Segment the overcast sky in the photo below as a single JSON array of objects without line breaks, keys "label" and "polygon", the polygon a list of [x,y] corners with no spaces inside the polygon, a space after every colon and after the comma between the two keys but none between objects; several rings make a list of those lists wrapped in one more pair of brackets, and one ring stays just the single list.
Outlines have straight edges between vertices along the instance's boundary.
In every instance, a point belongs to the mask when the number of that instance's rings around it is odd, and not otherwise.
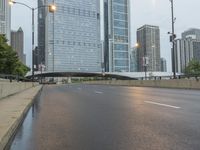
[{"label": "overcast sky", "polygon": [[[171,5],[169,0],[130,0],[131,4],[130,9],[131,7],[131,41],[132,47],[136,41],[136,30],[140,27],[145,24],[156,25],[160,27],[161,37],[161,57],[167,58],[168,71],[171,71],[171,51],[170,49],[171,45],[169,42],[169,36],[166,32],[171,31]],[[182,32],[190,28],[200,28],[200,12],[199,8],[200,4],[200,0],[174,0],[174,8],[176,20],[175,27],[175,31],[178,37],[180,37]],[[12,8],[12,29],[17,30],[21,26],[24,31],[25,37],[25,52],[27,55],[27,62],[28,66],[31,66],[31,10],[19,5],[13,5]],[[25,3],[36,8],[37,4],[37,0],[16,0],[16,1]]]}]

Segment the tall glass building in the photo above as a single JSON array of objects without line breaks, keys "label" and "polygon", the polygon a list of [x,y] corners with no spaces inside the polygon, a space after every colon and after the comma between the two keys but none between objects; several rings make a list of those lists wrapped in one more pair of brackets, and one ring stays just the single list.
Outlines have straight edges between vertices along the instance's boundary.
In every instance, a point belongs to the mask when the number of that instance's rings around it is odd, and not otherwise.
[{"label": "tall glass building", "polygon": [[0,0],[0,34],[1,34],[5,35],[8,40],[9,45],[10,44],[11,32],[11,12],[10,7],[7,0]]},{"label": "tall glass building", "polygon": [[48,13],[44,14],[41,10],[41,18],[45,18],[45,26],[41,26],[41,28],[45,29],[45,46],[40,43],[41,47],[45,48],[45,64],[47,71],[52,72],[63,72],[67,71],[74,72],[97,72],[101,71],[101,54],[100,31],[100,0],[47,0],[42,2],[47,5],[55,2],[57,8],[56,12],[52,14]]},{"label": "tall glass building", "polygon": [[105,57],[104,55],[105,63],[105,67],[106,71],[113,72],[129,72],[130,70],[130,8],[130,4],[129,0],[104,0],[104,22],[105,34],[104,32],[105,38],[104,37],[105,43],[105,49],[104,47],[105,53],[104,51]]},{"label": "tall glass building", "polygon": [[[38,9],[38,47],[35,51],[35,56],[34,54],[35,61],[34,61],[36,66],[36,70],[38,70],[39,66],[39,64],[43,64],[44,66],[45,62],[45,34],[46,28],[45,23],[47,14],[46,9],[45,7],[40,7],[42,8]],[[38,7],[43,6],[47,3],[43,0],[38,0]]]}]

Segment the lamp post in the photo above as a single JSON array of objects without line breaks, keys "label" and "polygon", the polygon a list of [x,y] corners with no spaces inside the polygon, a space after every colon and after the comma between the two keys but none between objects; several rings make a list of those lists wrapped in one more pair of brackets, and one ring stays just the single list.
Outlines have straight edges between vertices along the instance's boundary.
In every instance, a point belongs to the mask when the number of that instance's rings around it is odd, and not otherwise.
[{"label": "lamp post", "polygon": [[42,8],[48,7],[50,13],[54,13],[56,10],[56,6],[53,4],[40,6],[35,8],[31,7],[24,3],[13,1],[15,0],[9,0],[9,5],[17,4],[22,5],[26,7],[32,11],[32,82],[34,82],[34,14],[35,10]]},{"label": "lamp post", "polygon": [[172,42],[172,66],[173,76],[174,80],[176,77],[176,73],[175,58],[175,42],[174,44],[176,36],[174,32],[175,32],[174,25],[175,21],[174,14],[174,4],[173,0],[169,0],[171,3],[171,7],[172,21],[172,32],[170,38],[170,42]]}]

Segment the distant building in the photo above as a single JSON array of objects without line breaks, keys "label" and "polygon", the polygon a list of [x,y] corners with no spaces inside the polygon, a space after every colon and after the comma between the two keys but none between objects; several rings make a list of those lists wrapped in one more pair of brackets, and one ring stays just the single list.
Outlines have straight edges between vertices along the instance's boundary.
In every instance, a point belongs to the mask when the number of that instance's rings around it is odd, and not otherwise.
[{"label": "distant building", "polygon": [[182,39],[187,39],[191,40],[192,38],[192,41],[191,45],[192,43],[193,58],[199,60],[200,62],[200,44],[199,46],[200,40],[200,29],[192,28],[182,33]]},{"label": "distant building", "polygon": [[176,72],[180,73],[184,73],[185,69],[189,63],[192,59],[195,59],[200,61],[200,41],[194,40],[191,38],[187,38],[185,39],[179,39],[175,40],[175,58]]},{"label": "distant building", "polygon": [[17,52],[19,58],[22,63],[26,64],[26,55],[24,53],[24,34],[22,29],[21,27],[16,31],[11,31],[11,45],[13,49]]},{"label": "distant building", "polygon": [[33,50],[34,54],[34,69],[35,71],[39,71],[40,68],[39,67],[41,63],[40,59],[41,57],[40,52],[38,47],[35,47],[34,52]]},{"label": "distant building", "polygon": [[187,67],[189,63],[192,59],[196,59],[196,60],[200,61],[200,29],[197,29],[193,28],[183,32],[182,34],[182,38],[180,39],[175,40],[175,58],[176,72],[180,73],[184,73],[185,72],[185,68]]},{"label": "distant building", "polygon": [[104,64],[105,68],[104,66],[106,72],[109,72],[109,64],[112,63],[108,60],[110,60],[109,57],[109,52],[110,54],[109,47],[109,36],[108,32],[109,34],[108,30],[109,32],[108,25],[108,21],[109,23],[108,16],[108,1],[106,0],[104,0]]},{"label": "distant building", "polygon": [[182,33],[182,39],[193,38],[191,39],[196,40],[200,41],[200,29],[192,28],[188,30],[187,30]]},{"label": "distant building", "polygon": [[161,58],[161,72],[167,72],[167,63],[165,58]]},{"label": "distant building", "polygon": [[138,48],[134,47],[132,49],[131,47],[130,58],[130,72],[137,72],[138,71],[137,68],[138,70],[137,58],[138,52],[137,54],[137,49]]},{"label": "distant building", "polygon": [[199,62],[200,60],[200,40],[196,41],[194,39],[193,44],[193,51],[194,59],[198,60]]},{"label": "distant building", "polygon": [[160,31],[158,26],[146,25],[145,25],[138,29],[137,30],[137,43],[139,44],[138,49],[138,56],[137,60],[138,64],[138,71],[141,72],[146,71],[153,72],[160,71],[161,67],[160,62]]},{"label": "distant building", "polygon": [[129,72],[130,70],[130,0],[104,0],[104,21],[105,49],[104,56],[105,54],[105,67],[107,72]]},{"label": "distant building", "polygon": [[[38,64],[45,64],[45,38],[46,28],[45,24],[47,13],[45,7],[44,8],[38,9],[38,45],[37,52],[36,52],[38,56],[35,62],[36,62],[38,63],[34,65],[38,66]],[[42,6],[45,5],[44,0],[38,0],[38,6]]]},{"label": "distant building", "polygon": [[10,7],[7,0],[0,0],[0,34],[1,34],[5,35],[7,39],[9,44],[10,44],[11,32],[11,12]]},{"label": "distant building", "polygon": [[100,30],[100,0],[58,0],[60,1],[44,0],[46,1],[38,0],[38,7],[49,4],[55,2],[58,9],[55,13],[48,13],[41,9],[38,15],[38,29],[39,33],[38,40],[39,47],[38,47],[41,58],[41,62],[45,62],[46,70],[50,72],[67,72],[65,71],[74,72],[99,72],[102,70],[101,63],[102,53],[101,53]]}]

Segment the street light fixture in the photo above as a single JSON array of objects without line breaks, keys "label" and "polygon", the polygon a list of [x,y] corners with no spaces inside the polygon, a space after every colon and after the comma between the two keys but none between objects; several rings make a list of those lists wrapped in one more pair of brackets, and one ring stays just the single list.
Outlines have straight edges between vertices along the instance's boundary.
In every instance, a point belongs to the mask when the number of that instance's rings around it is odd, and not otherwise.
[{"label": "street light fixture", "polygon": [[49,12],[54,13],[56,10],[56,6],[53,4],[51,4],[47,7],[49,8]]},{"label": "street light fixture", "polygon": [[136,43],[135,46],[137,48],[139,48],[139,43]]},{"label": "street light fixture", "polygon": [[24,3],[13,1],[15,0],[9,0],[8,4],[9,2],[9,5],[13,6],[11,5],[16,4],[22,5],[30,9],[31,11],[32,9],[32,82],[34,82],[34,11],[38,9],[47,7],[49,8],[49,12],[52,13],[54,13],[56,11],[56,7],[55,4],[45,5],[40,6],[35,8],[31,7]]},{"label": "street light fixture", "polygon": [[13,5],[15,2],[11,0],[9,0],[9,5]]}]

